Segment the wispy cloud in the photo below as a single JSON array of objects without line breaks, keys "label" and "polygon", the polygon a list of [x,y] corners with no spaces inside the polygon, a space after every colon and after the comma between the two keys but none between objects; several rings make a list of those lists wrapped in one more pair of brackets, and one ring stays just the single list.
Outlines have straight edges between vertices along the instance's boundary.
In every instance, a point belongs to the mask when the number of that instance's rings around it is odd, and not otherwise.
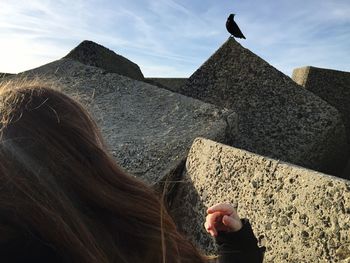
[{"label": "wispy cloud", "polygon": [[350,70],[345,58],[349,56],[350,48],[350,4],[348,0],[297,0],[293,1],[283,0],[279,1],[269,0],[264,1],[250,0],[237,2],[202,0],[133,0],[78,0],[74,1],[66,0],[17,0],[2,0],[0,10],[0,72],[17,72],[41,65],[63,56],[84,39],[93,40],[138,63],[146,76],[188,76],[216,50],[228,36],[224,26],[227,15],[232,12],[237,14],[236,19],[248,39],[241,43],[284,72],[291,75],[291,69],[304,65],[311,65]]},{"label": "wispy cloud", "polygon": [[[253,17],[250,15],[243,20],[243,24],[247,31],[248,38],[246,46],[260,55],[273,65],[285,73],[291,75],[293,68],[308,65],[345,70],[350,70],[348,63],[343,59],[350,55],[350,20],[350,16],[344,16],[343,10],[348,11],[350,7],[350,2],[338,0],[332,1],[302,1],[286,3],[285,1],[280,2],[281,6],[274,6],[277,8],[276,12],[263,11],[261,16],[258,15]],[[277,19],[265,19],[268,14],[274,14]]]}]

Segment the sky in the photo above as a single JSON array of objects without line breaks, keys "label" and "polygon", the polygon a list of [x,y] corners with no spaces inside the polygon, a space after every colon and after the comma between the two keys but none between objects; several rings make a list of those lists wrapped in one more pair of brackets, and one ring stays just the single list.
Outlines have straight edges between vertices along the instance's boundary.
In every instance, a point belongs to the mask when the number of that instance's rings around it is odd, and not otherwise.
[{"label": "sky", "polygon": [[238,41],[247,48],[287,75],[291,76],[293,69],[307,65],[346,71],[350,71],[350,0],[177,0],[15,0],[0,0],[0,73],[16,73],[40,66],[63,57],[83,40],[92,40],[131,60],[139,65],[145,77],[188,77],[199,67],[225,42],[229,35],[224,26],[229,13],[236,13],[235,20],[247,39]]}]

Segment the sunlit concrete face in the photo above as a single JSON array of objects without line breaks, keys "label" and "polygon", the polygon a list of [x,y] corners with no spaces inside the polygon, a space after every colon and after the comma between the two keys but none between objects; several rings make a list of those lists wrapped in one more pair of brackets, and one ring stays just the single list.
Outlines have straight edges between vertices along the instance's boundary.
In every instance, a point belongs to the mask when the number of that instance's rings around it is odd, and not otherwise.
[{"label": "sunlit concrete face", "polygon": [[183,180],[173,207],[173,211],[178,227],[184,231],[195,243],[208,253],[215,253],[214,243],[204,229],[203,225],[206,209],[214,204],[223,202],[238,203],[238,214],[243,218],[248,218],[252,225],[256,236],[267,249],[264,262],[345,262],[350,259],[349,245],[350,237],[350,181],[341,179],[293,165],[204,139],[197,139],[192,146],[188,156]]}]

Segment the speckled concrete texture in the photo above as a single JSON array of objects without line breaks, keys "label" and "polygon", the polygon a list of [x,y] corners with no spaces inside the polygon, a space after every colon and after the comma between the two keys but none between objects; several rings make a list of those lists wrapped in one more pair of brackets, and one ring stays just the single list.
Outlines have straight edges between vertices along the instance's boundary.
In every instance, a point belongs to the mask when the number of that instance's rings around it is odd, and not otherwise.
[{"label": "speckled concrete texture", "polygon": [[[328,69],[319,68],[308,66],[306,67],[294,69],[293,74],[293,80],[300,85],[304,87],[308,90],[312,92],[336,108],[340,113],[344,122],[346,128],[348,141],[348,145],[350,146],[350,72],[346,72]],[[347,148],[350,150],[350,147]]]},{"label": "speckled concrete texture", "polygon": [[241,46],[236,40],[230,38],[190,77],[187,83],[179,92],[185,95],[192,97],[223,107],[233,109],[239,116],[239,133],[233,142],[232,146],[248,150],[256,153],[335,175],[339,175],[347,160],[347,148],[345,128],[339,113],[336,109],[317,96],[305,89],[301,89],[293,80],[277,70],[255,54]]},{"label": "speckled concrete texture", "polygon": [[205,232],[203,225],[205,216],[205,212],[208,207],[220,202],[238,203],[238,212],[241,217],[249,218],[255,233],[261,243],[266,246],[265,262],[349,262],[350,258],[350,181],[331,176],[286,163],[275,160],[198,137],[192,145],[187,160],[184,178],[174,203],[172,212],[180,229],[186,233],[196,244],[209,253],[215,253],[215,248],[211,239]]},{"label": "speckled concrete texture", "polygon": [[151,184],[155,184],[162,180],[167,175],[169,170],[177,166],[185,157],[195,137],[201,136],[224,142],[228,138],[232,138],[237,129],[236,116],[233,112],[222,110],[210,104],[197,100],[126,77],[113,73],[109,73],[100,68],[87,66],[70,59],[62,59],[16,76],[19,79],[35,77],[48,83],[54,87],[61,87],[62,91],[75,98],[79,98],[82,103],[86,105],[99,124],[112,153],[120,165],[131,173]]}]

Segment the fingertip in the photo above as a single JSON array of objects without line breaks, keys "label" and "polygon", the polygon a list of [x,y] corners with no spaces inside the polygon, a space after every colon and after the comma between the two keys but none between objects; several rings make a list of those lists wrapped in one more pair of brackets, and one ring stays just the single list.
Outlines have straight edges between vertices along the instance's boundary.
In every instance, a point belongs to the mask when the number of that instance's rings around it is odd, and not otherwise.
[{"label": "fingertip", "polygon": [[223,223],[227,222],[227,218],[228,216],[227,215],[223,215],[222,220]]},{"label": "fingertip", "polygon": [[222,219],[222,222],[226,225],[231,225],[232,223],[232,218],[229,217],[231,216],[225,215],[224,215]]},{"label": "fingertip", "polygon": [[225,213],[231,213],[235,211],[235,208],[231,205],[227,203],[221,203],[217,204],[208,208],[207,211],[207,213],[209,213],[220,212],[218,211]]}]

